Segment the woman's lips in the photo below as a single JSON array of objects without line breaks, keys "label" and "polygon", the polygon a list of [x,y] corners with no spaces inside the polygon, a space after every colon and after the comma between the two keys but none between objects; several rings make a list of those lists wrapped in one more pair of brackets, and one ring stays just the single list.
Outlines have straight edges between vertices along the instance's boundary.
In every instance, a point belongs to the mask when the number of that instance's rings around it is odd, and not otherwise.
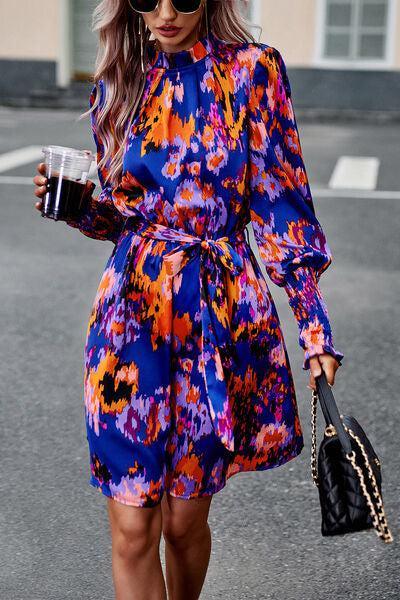
[{"label": "woman's lips", "polygon": [[176,35],[180,32],[181,28],[176,27],[172,27],[166,28],[160,27],[156,29],[164,36],[168,37],[172,37]]}]

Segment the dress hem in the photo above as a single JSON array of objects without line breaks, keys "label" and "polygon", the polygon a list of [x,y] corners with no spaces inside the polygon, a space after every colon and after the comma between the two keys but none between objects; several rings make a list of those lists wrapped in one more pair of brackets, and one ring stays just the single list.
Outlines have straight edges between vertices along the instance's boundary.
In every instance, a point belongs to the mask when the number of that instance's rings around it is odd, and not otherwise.
[{"label": "dress hem", "polygon": [[304,447],[304,439],[302,436],[299,442],[295,445],[291,454],[283,456],[280,460],[272,464],[265,464],[255,468],[249,469],[242,469],[235,471],[233,471],[225,477],[220,486],[219,486],[210,492],[204,492],[192,494],[188,496],[178,495],[164,489],[163,493],[158,501],[154,501],[150,504],[140,504],[124,501],[124,500],[113,495],[108,489],[103,487],[92,475],[87,482],[105,496],[125,505],[133,506],[143,508],[154,507],[161,503],[164,493],[168,493],[174,497],[186,500],[203,497],[208,497],[217,493],[226,487],[228,481],[231,477],[240,473],[257,472],[269,470],[286,464],[300,455]]}]

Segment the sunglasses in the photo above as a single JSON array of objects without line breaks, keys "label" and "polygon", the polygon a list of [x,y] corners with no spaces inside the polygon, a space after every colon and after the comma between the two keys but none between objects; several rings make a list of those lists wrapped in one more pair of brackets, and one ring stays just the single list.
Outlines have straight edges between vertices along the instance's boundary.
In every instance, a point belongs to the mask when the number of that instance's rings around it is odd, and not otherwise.
[{"label": "sunglasses", "polygon": [[[199,9],[202,4],[202,0],[170,0],[173,7],[177,12],[185,14],[189,14],[194,13],[199,10]],[[129,5],[130,3],[132,9],[137,12],[143,14],[149,13],[154,11],[159,7],[160,0],[129,0]]]}]

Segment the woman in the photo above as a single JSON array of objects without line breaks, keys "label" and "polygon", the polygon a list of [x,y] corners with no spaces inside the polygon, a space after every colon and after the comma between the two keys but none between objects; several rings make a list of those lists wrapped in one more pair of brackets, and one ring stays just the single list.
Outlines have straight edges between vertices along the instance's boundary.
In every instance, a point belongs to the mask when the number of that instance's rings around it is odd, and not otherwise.
[{"label": "woman", "polygon": [[[115,243],[101,280],[90,317],[85,348],[85,411],[91,466],[91,484],[107,496],[112,536],[113,576],[117,599],[167,598],[159,555],[161,531],[166,541],[166,583],[170,598],[190,600],[200,596],[209,561],[211,537],[207,521],[212,495],[224,487],[228,478],[238,472],[274,468],[296,457],[304,447],[290,364],[276,309],[268,287],[244,232],[250,221],[267,273],[273,282],[285,288],[300,330],[299,342],[304,351],[303,369],[310,369],[310,388],[323,368],[331,386],[343,354],[334,348],[327,310],[317,282],[333,258],[315,213],[303,160],[284,61],[277,49],[252,39],[232,0],[119,0],[104,0],[97,9],[102,53],[90,99],[93,134],[96,143],[101,193],[94,198],[89,184],[87,205],[81,219],[67,223],[90,237]],[[35,193],[42,198],[46,181],[43,165],[39,165]]]}]

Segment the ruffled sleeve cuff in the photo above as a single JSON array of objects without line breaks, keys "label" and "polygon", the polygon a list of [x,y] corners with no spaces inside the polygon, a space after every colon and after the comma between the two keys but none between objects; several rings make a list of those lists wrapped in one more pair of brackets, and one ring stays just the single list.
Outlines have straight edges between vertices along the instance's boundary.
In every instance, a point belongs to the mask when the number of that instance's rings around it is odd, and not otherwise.
[{"label": "ruffled sleeve cuff", "polygon": [[100,240],[107,240],[117,244],[123,229],[125,218],[114,205],[110,199],[108,190],[106,188],[101,190],[97,196],[92,195],[93,188],[88,191],[82,204],[81,211],[78,218],[66,220],[67,225],[80,230],[80,232],[88,237]]},{"label": "ruffled sleeve cuff", "polygon": [[310,368],[309,361],[311,357],[315,356],[320,354],[327,353],[331,354],[337,360],[340,366],[342,363],[342,359],[344,358],[344,354],[338,350],[336,350],[332,344],[326,343],[321,344],[323,345],[316,345],[308,348],[304,351],[303,370],[309,370]]}]

